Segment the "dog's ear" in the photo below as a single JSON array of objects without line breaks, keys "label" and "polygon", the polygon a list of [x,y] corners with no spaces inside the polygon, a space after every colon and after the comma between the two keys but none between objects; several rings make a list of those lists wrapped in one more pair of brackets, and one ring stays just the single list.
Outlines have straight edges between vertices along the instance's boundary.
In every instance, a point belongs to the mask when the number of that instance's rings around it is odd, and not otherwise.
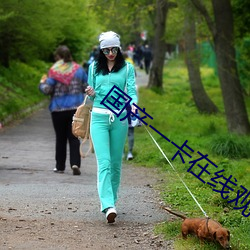
[{"label": "dog's ear", "polygon": [[230,234],[229,230],[227,230],[228,234],[228,241],[230,241]]}]

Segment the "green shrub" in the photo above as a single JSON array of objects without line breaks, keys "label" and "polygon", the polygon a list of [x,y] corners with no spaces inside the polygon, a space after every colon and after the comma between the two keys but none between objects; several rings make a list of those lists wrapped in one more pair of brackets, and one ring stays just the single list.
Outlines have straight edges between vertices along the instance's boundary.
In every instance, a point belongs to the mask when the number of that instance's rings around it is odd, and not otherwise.
[{"label": "green shrub", "polygon": [[235,135],[229,134],[227,135],[218,135],[214,137],[210,145],[210,148],[212,152],[216,155],[231,158],[231,159],[248,158],[250,157],[250,142],[249,138],[237,136]]},{"label": "green shrub", "polygon": [[34,106],[39,103],[47,97],[43,96],[38,89],[38,85],[42,74],[46,73],[48,69],[48,65],[44,62],[36,61],[30,65],[25,64],[17,61],[12,61],[9,68],[0,67],[0,122],[5,124],[5,120],[11,115],[15,117],[19,117],[22,111]]}]

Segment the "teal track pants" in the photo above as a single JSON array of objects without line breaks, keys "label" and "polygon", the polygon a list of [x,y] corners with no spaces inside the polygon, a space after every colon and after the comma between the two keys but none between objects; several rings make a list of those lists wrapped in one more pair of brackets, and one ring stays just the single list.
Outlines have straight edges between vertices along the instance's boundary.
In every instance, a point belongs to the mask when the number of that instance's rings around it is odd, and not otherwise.
[{"label": "teal track pants", "polygon": [[101,204],[101,210],[103,213],[105,209],[111,207],[115,207],[116,202],[118,197],[118,190],[120,185],[121,173],[122,157],[127,134],[128,130],[128,123],[127,119],[120,121],[120,119],[126,115],[126,112],[122,113],[118,118],[115,115],[114,121],[110,121],[110,116],[107,114],[103,114],[92,112],[91,117],[91,124],[90,129],[91,137],[93,142],[95,153],[97,161],[97,187],[100,200]]}]

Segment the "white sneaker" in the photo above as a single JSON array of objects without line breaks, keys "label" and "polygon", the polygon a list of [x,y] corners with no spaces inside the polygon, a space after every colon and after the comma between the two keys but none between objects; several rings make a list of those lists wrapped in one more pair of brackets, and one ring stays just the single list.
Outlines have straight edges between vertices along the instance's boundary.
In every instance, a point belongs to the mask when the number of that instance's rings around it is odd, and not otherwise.
[{"label": "white sneaker", "polygon": [[117,217],[117,213],[116,209],[111,207],[112,208],[108,208],[106,212],[106,216],[108,223],[114,223],[115,221],[116,215]]},{"label": "white sneaker", "polygon": [[133,154],[130,152],[128,152],[127,156],[127,160],[132,160],[133,158]]},{"label": "white sneaker", "polygon": [[57,168],[55,168],[52,170],[56,173],[63,173],[65,172],[61,170],[57,170]]}]

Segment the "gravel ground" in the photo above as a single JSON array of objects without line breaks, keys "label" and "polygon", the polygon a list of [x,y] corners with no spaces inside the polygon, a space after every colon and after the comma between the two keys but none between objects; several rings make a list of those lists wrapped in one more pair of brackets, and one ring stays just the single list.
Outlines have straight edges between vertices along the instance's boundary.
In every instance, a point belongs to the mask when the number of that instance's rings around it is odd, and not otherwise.
[{"label": "gravel ground", "polygon": [[96,163],[94,153],[82,160],[82,176],[73,176],[69,165],[64,174],[57,174],[52,171],[54,167],[54,134],[48,109],[44,108],[27,118],[7,128],[0,129],[0,250],[11,249],[51,249],[55,250],[70,249],[165,249],[173,250],[172,241],[164,241],[161,236],[154,235],[153,230],[155,224],[168,220],[168,214],[161,210],[158,192],[154,187],[162,180],[156,170],[128,165],[124,161],[122,183],[120,191],[120,198],[117,205],[118,216],[114,225],[108,225],[104,216],[100,211],[99,202],[96,186]]}]

